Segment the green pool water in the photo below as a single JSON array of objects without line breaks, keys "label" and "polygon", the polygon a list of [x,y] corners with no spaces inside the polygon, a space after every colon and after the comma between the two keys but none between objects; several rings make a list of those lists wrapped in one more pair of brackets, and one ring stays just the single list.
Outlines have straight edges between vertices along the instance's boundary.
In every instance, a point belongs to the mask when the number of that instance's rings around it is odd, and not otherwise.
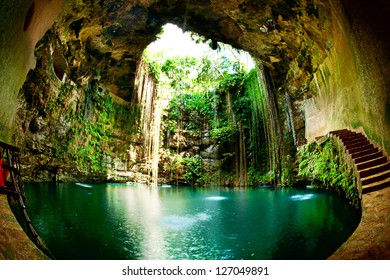
[{"label": "green pool water", "polygon": [[335,193],[310,189],[274,189],[270,187],[257,187],[241,189],[217,188],[201,188],[166,186],[154,188],[141,185],[115,184],[29,184],[25,186],[28,212],[35,228],[56,259],[115,259],[119,260],[132,259],[160,259],[164,260],[179,259],[221,259],[325,259],[335,251],[352,233],[360,221],[360,213]]}]

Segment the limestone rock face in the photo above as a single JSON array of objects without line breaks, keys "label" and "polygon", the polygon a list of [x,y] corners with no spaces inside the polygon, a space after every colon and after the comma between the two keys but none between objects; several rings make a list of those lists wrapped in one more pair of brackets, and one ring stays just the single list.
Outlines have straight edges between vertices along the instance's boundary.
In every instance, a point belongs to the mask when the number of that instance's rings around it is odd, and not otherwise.
[{"label": "limestone rock face", "polygon": [[204,150],[205,151],[200,152],[201,157],[208,159],[219,159],[220,157],[220,151],[221,149],[219,145],[215,144],[216,145],[211,145]]},{"label": "limestone rock face", "polygon": [[[85,181],[96,182],[110,180],[128,180],[116,174],[126,172],[134,166],[143,162],[144,153],[145,134],[150,128],[151,116],[143,116],[144,122],[140,133],[136,133],[140,119],[138,107],[146,107],[142,110],[153,112],[153,108],[146,108],[147,104],[153,104],[154,92],[140,92],[134,106],[113,95],[105,86],[96,75],[86,76],[80,76],[74,81],[70,79],[68,61],[64,61],[65,56],[60,55],[69,45],[62,44],[55,29],[51,29],[42,39],[36,48],[37,62],[37,67],[28,74],[27,79],[19,95],[17,123],[14,133],[15,144],[21,147],[24,155],[21,161],[25,181]],[[140,83],[153,83],[143,71],[139,66],[141,73]],[[142,177],[142,174],[135,174],[134,176]],[[145,98],[151,101],[146,103]]]},{"label": "limestone rock face", "polygon": [[[79,151],[75,146],[91,148],[84,156],[102,150],[106,158],[92,159],[114,165],[123,172],[130,170],[146,156],[141,151],[146,137],[130,131],[139,127],[136,121],[118,126],[107,125],[108,115],[121,120],[120,106],[125,106],[135,117],[143,102],[154,100],[141,97],[139,89],[146,81],[137,81],[141,56],[146,46],[154,40],[165,23],[174,23],[184,29],[196,32],[211,40],[211,45],[217,48],[217,42],[223,42],[247,51],[263,64],[267,71],[268,82],[276,97],[281,131],[290,130],[297,145],[333,129],[344,127],[364,129],[370,137],[390,151],[389,90],[390,64],[388,30],[383,28],[386,14],[390,10],[388,2],[379,0],[375,6],[365,1],[313,0],[213,0],[209,1],[159,0],[102,0],[94,1],[78,0],[64,1],[61,13],[52,28],[35,47],[36,69],[28,74],[28,79],[20,93],[21,100],[17,106],[16,96],[29,67],[33,66],[33,47],[47,26],[48,12],[53,19],[61,1],[35,0],[35,13],[28,17],[31,3],[18,4],[8,1],[0,8],[1,20],[0,57],[1,69],[0,138],[10,142],[14,111],[19,106],[13,143],[27,149],[35,157],[26,156],[26,165],[41,177],[49,177],[53,174],[62,174],[63,178],[78,178],[86,172],[68,166],[61,171],[60,167],[69,164],[59,160],[60,147],[73,147],[76,155]],[[197,154],[213,144],[186,137],[172,142],[188,147],[188,153]],[[100,104],[108,96],[115,98],[115,116],[95,113]],[[102,140],[97,147],[89,135],[100,130],[109,132],[111,141]],[[106,170],[93,170],[93,176],[107,178]],[[92,129],[84,125],[88,122],[99,124]],[[145,134],[152,117],[143,130]]]},{"label": "limestone rock face", "polygon": [[[212,40],[210,44],[216,48],[218,41],[230,44],[234,47],[248,51],[268,69],[272,85],[283,95],[287,90],[294,101],[300,102],[312,96],[309,87],[313,75],[332,49],[332,32],[333,21],[329,5],[315,0],[302,0],[298,1],[276,0],[263,1],[251,0],[240,0],[186,1],[180,0],[160,1],[142,0],[135,2],[113,0],[99,1],[85,1],[75,0],[66,2],[62,13],[55,25],[59,40],[64,47],[62,53],[56,52],[57,57],[64,58],[57,68],[61,70],[67,64],[65,73],[77,84],[83,84],[93,76],[98,77],[100,85],[127,102],[136,103],[135,79],[139,62],[143,51],[156,37],[165,23],[174,23],[183,29],[196,32]],[[302,107],[297,103],[294,107],[294,115],[300,124],[304,118]],[[297,139],[304,139],[305,128],[297,124]]]},{"label": "limestone rock face", "polygon": [[[314,0],[289,1],[283,0],[257,1],[216,0],[210,1],[184,1],[180,0],[160,1],[141,0],[136,2],[108,0],[104,1],[68,1],[64,11],[56,24],[61,40],[69,47],[64,51],[69,65],[70,74],[73,79],[78,79],[82,76],[91,75],[93,71],[98,72],[101,82],[115,94],[128,101],[133,100],[133,90],[136,66],[145,47],[155,39],[163,24],[170,22],[176,24],[185,30],[195,31],[215,42],[220,41],[250,52],[270,69],[275,83],[279,86],[286,86],[297,94],[308,85],[312,74],[325,57],[331,46],[330,32],[332,24],[328,8]],[[286,76],[290,77],[286,83]]]}]

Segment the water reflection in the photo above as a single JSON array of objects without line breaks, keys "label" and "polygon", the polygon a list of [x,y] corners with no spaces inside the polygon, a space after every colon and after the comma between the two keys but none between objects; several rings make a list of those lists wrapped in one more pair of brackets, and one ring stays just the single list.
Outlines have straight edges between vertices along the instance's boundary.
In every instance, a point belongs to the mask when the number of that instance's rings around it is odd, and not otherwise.
[{"label": "water reflection", "polygon": [[250,188],[242,189],[174,187],[149,188],[141,185],[115,184],[92,185],[88,188],[73,184],[60,184],[56,186],[45,184],[41,185],[26,185],[27,205],[29,213],[34,225],[44,241],[58,259],[324,259],[334,251],[351,233],[359,220],[359,216],[338,196],[329,192],[293,190],[276,190],[268,188]]},{"label": "water reflection", "polygon": [[[128,229],[127,234],[121,237],[122,241],[133,240],[134,236],[133,232],[135,232],[129,228],[136,228],[138,233],[140,233],[142,242],[139,243],[136,248],[141,259],[166,259],[165,246],[165,233],[158,227],[156,227],[156,221],[160,220],[162,215],[162,208],[157,188],[147,188],[146,186],[136,185],[131,186],[127,185],[127,187],[119,186],[115,188],[106,188],[107,197],[111,197],[112,204],[108,205],[110,209],[114,209],[118,208],[116,216],[118,215]],[[125,250],[130,252],[133,248],[129,246]]]},{"label": "water reflection", "polygon": [[210,196],[205,198],[207,200],[218,201],[225,200],[228,198],[224,196]]},{"label": "water reflection", "polygon": [[93,186],[85,184],[80,183],[76,183],[76,185],[81,187],[88,188],[93,188]]},{"label": "water reflection", "polygon": [[160,222],[162,226],[169,228],[169,229],[178,230],[186,229],[191,226],[200,221],[205,221],[210,220],[211,216],[205,213],[198,213],[198,214],[190,216],[186,216],[170,215],[163,217]]},{"label": "water reflection", "polygon": [[294,201],[298,201],[309,200],[314,198],[317,196],[314,194],[297,194],[299,195],[294,195],[290,196],[290,199]]}]

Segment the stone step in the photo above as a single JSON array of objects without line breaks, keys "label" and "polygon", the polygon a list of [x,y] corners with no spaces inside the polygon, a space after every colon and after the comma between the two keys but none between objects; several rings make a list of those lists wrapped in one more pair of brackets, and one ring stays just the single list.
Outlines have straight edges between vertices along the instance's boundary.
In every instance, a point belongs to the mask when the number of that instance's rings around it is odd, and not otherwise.
[{"label": "stone step", "polygon": [[341,134],[347,132],[351,132],[347,129],[343,129],[339,130],[331,131],[328,133],[335,135]]},{"label": "stone step", "polygon": [[360,136],[353,137],[342,139],[342,141],[344,145],[351,144],[357,142],[359,142],[365,140],[369,141],[368,140],[364,135],[360,135]]},{"label": "stone step", "polygon": [[378,173],[368,177],[361,179],[362,185],[363,186],[371,184],[377,182],[382,181],[388,178],[390,178],[390,170],[386,170],[386,171]]},{"label": "stone step", "polygon": [[351,153],[349,152],[353,160],[354,159],[359,158],[370,154],[378,152],[380,150],[377,148],[370,148],[365,150],[359,151],[354,152],[356,153]]},{"label": "stone step", "polygon": [[373,175],[376,174],[383,172],[387,170],[390,170],[390,162],[386,162],[386,163],[370,168],[358,171],[360,179],[362,179]]},{"label": "stone step", "polygon": [[389,187],[390,187],[390,163],[385,155],[374,146],[366,136],[361,133],[351,131],[347,129],[343,129],[339,130],[333,131],[330,134],[337,136],[344,146],[347,151],[354,160],[355,167],[359,174],[359,179],[361,180],[362,192],[366,193]]},{"label": "stone step", "polygon": [[369,149],[374,148],[373,144],[367,144],[369,145],[360,146],[362,147],[357,147],[349,149],[348,148],[348,153],[351,154],[353,154],[357,152],[363,151]]},{"label": "stone step", "polygon": [[361,163],[374,159],[378,158],[383,156],[383,153],[380,151],[373,153],[359,157],[354,159],[354,163],[357,164]]},{"label": "stone step", "polygon": [[356,134],[354,134],[348,135],[344,137],[340,137],[341,140],[346,141],[353,141],[361,139],[367,139],[367,137],[360,133]]},{"label": "stone step", "polygon": [[384,156],[371,160],[367,161],[356,165],[358,171],[370,168],[383,164],[387,162],[387,158]]},{"label": "stone step", "polygon": [[356,132],[348,130],[340,133],[338,134],[340,135],[344,135],[342,136],[348,135],[352,135],[361,134],[358,132]]},{"label": "stone step", "polygon": [[357,137],[358,135],[358,134],[352,132],[348,133],[338,134],[337,137],[342,140],[353,139]]},{"label": "stone step", "polygon": [[362,193],[365,194],[370,192],[375,191],[389,187],[390,187],[390,178],[386,178],[386,179],[363,186]]},{"label": "stone step", "polygon": [[340,139],[341,140],[345,140],[349,138],[354,137],[354,134],[347,133],[344,133],[340,134],[332,134],[334,135]]},{"label": "stone step", "polygon": [[349,150],[355,149],[356,148],[365,146],[370,144],[371,143],[367,140],[361,140],[363,141],[355,142],[354,142],[350,144],[344,144],[345,147]]},{"label": "stone step", "polygon": [[362,133],[356,132],[351,132],[350,130],[350,132],[339,134],[338,135],[339,138],[343,139],[354,138],[364,136]]}]

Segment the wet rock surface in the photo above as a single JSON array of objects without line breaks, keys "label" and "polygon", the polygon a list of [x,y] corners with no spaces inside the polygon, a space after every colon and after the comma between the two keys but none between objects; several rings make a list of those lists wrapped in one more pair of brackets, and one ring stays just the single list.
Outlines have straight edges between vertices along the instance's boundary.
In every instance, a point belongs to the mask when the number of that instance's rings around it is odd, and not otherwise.
[{"label": "wet rock surface", "polygon": [[362,216],[360,224],[352,235],[329,259],[366,260],[377,260],[390,259],[390,238],[390,188],[380,190],[363,195],[362,204]]},{"label": "wet rock surface", "polygon": [[50,259],[43,253],[42,253],[28,237],[19,224],[9,206],[8,201],[6,195],[0,195],[0,259],[7,260],[41,260]]}]

